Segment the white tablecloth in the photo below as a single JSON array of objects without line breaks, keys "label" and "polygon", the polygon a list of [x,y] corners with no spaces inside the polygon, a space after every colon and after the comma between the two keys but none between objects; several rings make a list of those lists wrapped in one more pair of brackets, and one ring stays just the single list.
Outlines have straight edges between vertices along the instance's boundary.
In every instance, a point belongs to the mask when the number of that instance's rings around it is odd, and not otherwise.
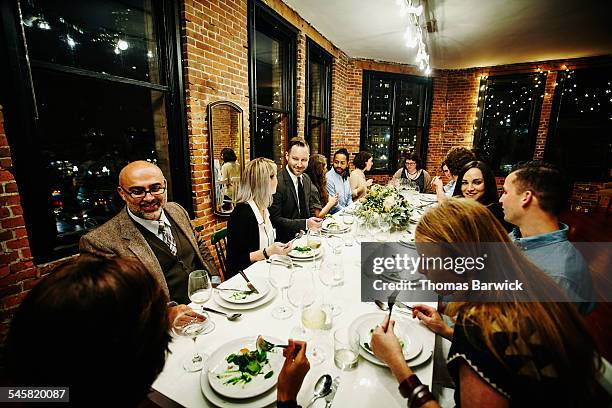
[{"label": "white tablecloth", "polygon": [[[342,313],[334,318],[333,327],[319,340],[327,353],[327,360],[319,365],[313,366],[306,377],[298,398],[298,404],[306,405],[313,393],[314,383],[323,374],[328,373],[334,376],[340,376],[340,384],[333,403],[333,407],[406,407],[407,401],[401,397],[397,389],[398,385],[388,368],[374,365],[360,357],[359,365],[354,371],[341,371],[335,367],[333,359],[333,331],[337,328],[347,326],[360,315],[378,311],[374,303],[360,303],[360,244],[343,247],[343,259],[345,274],[344,285],[334,289],[334,301],[342,307]],[[295,310],[292,317],[286,320],[276,320],[271,315],[271,311],[281,300],[280,292],[273,301],[254,310],[242,311],[243,315],[239,320],[232,322],[226,320],[223,316],[210,314],[216,326],[215,331],[197,338],[199,350],[209,355],[220,346],[230,340],[241,337],[262,334],[283,339],[289,338],[291,330],[300,325],[299,312]],[[171,353],[168,357],[164,369],[153,385],[154,389],[186,407],[204,407],[213,405],[202,395],[200,385],[200,372],[190,373],[184,371],[181,364],[183,359],[194,351],[193,340],[186,338],[174,338],[170,345]],[[428,362],[416,368],[415,372],[424,384],[431,385],[433,372],[433,357]],[[246,269],[247,276],[260,277],[267,277],[268,265],[264,262],[259,262]],[[435,341],[435,335],[428,331],[425,340],[431,342],[432,348]],[[205,306],[227,311],[211,300]],[[315,281],[322,291],[326,289],[315,275]],[[392,240],[397,239],[399,234],[392,234]],[[318,401],[317,406],[324,406],[324,401]],[[239,275],[229,281],[242,279]]]}]

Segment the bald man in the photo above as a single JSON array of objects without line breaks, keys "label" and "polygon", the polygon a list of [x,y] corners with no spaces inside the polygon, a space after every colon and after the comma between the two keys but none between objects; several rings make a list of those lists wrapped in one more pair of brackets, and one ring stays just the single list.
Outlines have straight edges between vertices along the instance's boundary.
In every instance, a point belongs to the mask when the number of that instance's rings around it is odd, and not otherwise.
[{"label": "bald man", "polygon": [[167,182],[160,169],[155,165],[145,161],[135,161],[122,168],[119,177],[118,193],[127,205],[115,217],[96,229],[83,236],[80,241],[80,252],[102,257],[129,256],[138,258],[156,278],[169,296],[170,300],[182,304],[188,304],[188,276],[191,271],[199,269],[207,269],[211,275],[219,275],[214,260],[204,241],[195,230],[185,209],[176,203],[167,201]]}]

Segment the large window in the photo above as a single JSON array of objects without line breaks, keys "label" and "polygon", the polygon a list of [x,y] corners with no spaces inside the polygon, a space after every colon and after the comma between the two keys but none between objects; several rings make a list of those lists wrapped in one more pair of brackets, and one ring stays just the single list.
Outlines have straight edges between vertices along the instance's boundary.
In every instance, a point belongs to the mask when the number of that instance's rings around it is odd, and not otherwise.
[{"label": "large window", "polygon": [[28,0],[1,8],[3,21],[13,23],[4,27],[2,48],[7,61],[2,74],[7,133],[15,161],[15,173],[20,190],[32,250],[37,263],[75,253],[80,236],[111,218],[124,206],[116,191],[119,170],[131,160],[147,160],[160,166],[168,181],[169,198],[191,207],[188,159],[182,95],[178,85],[179,61],[176,44],[178,14],[170,2],[144,0],[68,2]]},{"label": "large window", "polygon": [[541,106],[546,82],[546,73],[534,73],[508,76],[489,77],[481,81],[479,96],[479,113],[475,131],[474,146],[480,149],[483,157],[491,166],[497,175],[506,175],[514,165],[520,162],[533,159]]},{"label": "large window", "polygon": [[374,163],[372,169],[373,173],[391,173],[401,166],[401,159],[404,154],[416,152],[425,160],[427,148],[427,132],[431,103],[432,84],[431,79],[417,76],[393,74],[371,71],[364,71],[362,106],[361,149],[372,153]]},{"label": "large window", "polygon": [[329,152],[331,124],[330,118],[331,114],[330,104],[331,96],[331,72],[332,56],[308,38],[307,45],[307,88],[306,113],[305,136],[311,147],[311,154],[318,153],[329,156]]},{"label": "large window", "polygon": [[608,181],[612,175],[612,67],[603,67],[563,71],[558,76],[553,105],[545,154],[545,158],[562,166],[575,180],[590,181]]},{"label": "large window", "polygon": [[295,57],[296,29],[291,26],[273,11],[257,0],[250,0],[250,27],[249,34],[251,114],[250,124],[251,128],[251,157],[268,157],[280,164],[289,138],[295,134],[294,106],[295,82]]}]

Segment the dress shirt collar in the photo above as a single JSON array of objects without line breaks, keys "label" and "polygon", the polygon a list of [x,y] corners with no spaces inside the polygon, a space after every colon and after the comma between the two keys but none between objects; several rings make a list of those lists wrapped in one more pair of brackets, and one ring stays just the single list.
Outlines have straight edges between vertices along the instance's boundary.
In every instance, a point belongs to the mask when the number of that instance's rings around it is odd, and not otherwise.
[{"label": "dress shirt collar", "polygon": [[521,238],[520,229],[516,226],[510,234],[509,233],[511,239],[523,250],[527,250],[559,242],[567,241],[567,235],[569,228],[567,224],[559,223],[560,230],[528,237]]},{"label": "dress shirt collar", "polygon": [[158,220],[150,220],[144,219],[139,217],[134,214],[127,208],[128,213],[131,218],[136,222],[157,236],[159,236],[158,231],[159,233],[159,221],[163,221],[166,227],[171,227],[171,225],[163,209],[162,208],[160,219]]},{"label": "dress shirt collar", "polygon": [[[286,169],[290,176],[293,183],[296,187],[297,189],[298,181],[298,176],[294,175],[287,164],[286,167]],[[302,182],[303,184],[303,181]]]}]

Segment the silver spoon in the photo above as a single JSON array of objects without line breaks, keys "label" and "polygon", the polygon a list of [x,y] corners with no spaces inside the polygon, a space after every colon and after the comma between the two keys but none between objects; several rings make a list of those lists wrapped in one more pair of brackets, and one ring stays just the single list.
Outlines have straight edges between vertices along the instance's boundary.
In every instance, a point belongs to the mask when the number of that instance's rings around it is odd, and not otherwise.
[{"label": "silver spoon", "polygon": [[[388,305],[381,301],[375,298],[374,303],[383,311],[388,311],[389,309]],[[403,309],[413,310],[413,307],[411,306],[406,305],[401,302],[396,302],[395,304],[398,308]]]},{"label": "silver spoon", "polygon": [[331,392],[333,381],[331,375],[325,374],[318,379],[315,385],[313,398],[310,401],[305,408],[310,407],[317,399],[322,398],[326,396]]},{"label": "silver spoon", "polygon": [[239,313],[234,313],[230,314],[220,311],[206,307],[202,306],[202,310],[207,311],[218,314],[224,315],[229,321],[233,321],[240,317],[243,314]]}]

